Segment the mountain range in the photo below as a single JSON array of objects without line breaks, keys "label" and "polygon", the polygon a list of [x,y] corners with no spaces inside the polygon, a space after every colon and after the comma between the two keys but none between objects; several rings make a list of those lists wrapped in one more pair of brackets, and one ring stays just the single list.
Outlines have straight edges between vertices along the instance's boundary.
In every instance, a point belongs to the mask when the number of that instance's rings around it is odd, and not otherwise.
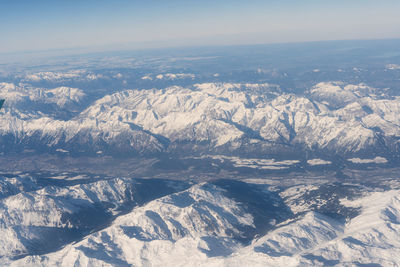
[{"label": "mountain range", "polygon": [[161,89],[139,90],[126,90],[102,97],[94,101],[88,100],[83,91],[76,88],[60,87],[53,89],[43,89],[5,83],[1,84],[0,97],[8,99],[1,116],[0,136],[3,151],[9,151],[32,148],[40,151],[54,151],[61,149],[70,153],[92,153],[144,155],[170,154],[177,155],[227,154],[275,155],[280,156],[310,153],[328,153],[344,157],[365,156],[382,156],[390,160],[397,159],[399,155],[400,118],[396,115],[400,112],[400,97],[386,95],[384,91],[378,91],[364,84],[353,85],[340,82],[317,83],[303,95],[284,93],[279,86],[267,84],[246,84],[212,83],[196,84],[188,88],[176,86]]},{"label": "mountain range", "polygon": [[0,218],[1,243],[0,260],[1,265],[24,266],[48,266],[52,265],[79,266],[177,266],[191,265],[202,266],[263,266],[267,265],[286,266],[310,265],[323,266],[339,264],[345,266],[372,264],[386,266],[400,264],[399,251],[400,194],[398,182],[394,179],[378,186],[366,183],[351,183],[319,182],[311,184],[295,183],[289,186],[277,186],[264,179],[256,179],[244,181],[226,180],[217,180],[206,182],[164,180],[160,179],[91,178],[77,175],[54,176],[43,180],[21,174],[4,176],[1,183]]}]

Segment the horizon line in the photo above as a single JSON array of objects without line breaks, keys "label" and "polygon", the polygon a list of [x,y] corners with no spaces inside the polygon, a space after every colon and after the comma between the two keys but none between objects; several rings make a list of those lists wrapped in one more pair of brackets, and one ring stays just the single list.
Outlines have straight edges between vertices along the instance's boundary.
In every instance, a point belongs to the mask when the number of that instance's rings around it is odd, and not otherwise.
[{"label": "horizon line", "polygon": [[[166,43],[169,41],[159,42],[156,41],[152,42],[128,43],[115,43],[97,46],[95,45],[82,46],[59,48],[24,50],[18,50],[7,52],[0,52],[0,56],[8,56],[28,54],[40,54],[75,51],[78,53],[70,55],[97,53],[131,51],[158,51],[166,49],[173,49],[202,48],[225,47],[234,47],[257,46],[280,45],[301,44],[324,43],[334,42],[363,41],[400,41],[400,36],[395,38],[367,38],[345,39],[318,40],[300,41],[267,42],[243,44],[213,44],[191,45],[190,44],[174,45],[154,46],[157,43]],[[153,47],[133,47],[147,44],[153,45]],[[94,50],[84,52],[81,50]],[[122,46],[119,50],[117,46]]]}]

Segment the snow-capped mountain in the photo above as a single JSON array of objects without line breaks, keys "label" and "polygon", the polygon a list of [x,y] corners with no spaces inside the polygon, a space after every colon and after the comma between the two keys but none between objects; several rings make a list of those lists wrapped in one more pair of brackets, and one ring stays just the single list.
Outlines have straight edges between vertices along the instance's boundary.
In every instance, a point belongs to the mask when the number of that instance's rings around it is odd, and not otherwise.
[{"label": "snow-capped mountain", "polygon": [[[173,182],[160,180],[156,182],[148,180],[117,179],[102,180],[91,182],[80,176],[72,177],[65,183],[65,176],[53,178],[54,185],[46,185],[46,181],[27,175],[20,175],[13,177],[2,177],[0,185],[1,194],[0,205],[0,231],[3,237],[0,241],[0,258],[16,258],[26,255],[39,254],[56,249],[68,243],[78,239],[99,227],[102,227],[115,217],[130,209],[147,201],[180,190],[188,186],[185,182],[177,185]],[[61,181],[61,186],[57,185],[57,181]]]},{"label": "snow-capped mountain", "polygon": [[8,112],[1,116],[10,115],[15,119],[24,121],[48,116],[54,119],[64,114],[74,114],[84,102],[86,96],[84,92],[77,88],[72,88],[63,86],[50,89],[33,87],[26,84],[21,84],[17,85],[10,83],[0,83],[0,98],[7,99],[6,107]]},{"label": "snow-capped mountain", "polygon": [[398,183],[392,183],[391,189],[383,189],[359,184],[316,183],[312,185],[299,184],[281,188],[267,185],[265,179],[246,182],[223,180],[196,183],[192,182],[159,180],[113,179],[92,181],[79,177],[53,177],[53,181],[69,181],[72,185],[41,185],[39,180],[28,176],[7,177],[8,188],[25,184],[25,189],[13,190],[4,193],[1,202],[2,215],[0,219],[2,235],[0,239],[1,249],[0,263],[15,266],[48,266],[52,265],[71,266],[185,266],[189,265],[202,266],[263,266],[267,265],[282,266],[322,266],[337,264],[346,266],[371,263],[387,266],[399,264],[400,239],[398,233],[398,225],[400,210],[400,194]]},{"label": "snow-capped mountain", "polygon": [[62,82],[70,80],[95,80],[101,78],[103,78],[103,75],[99,74],[95,74],[87,71],[85,70],[71,70],[73,71],[61,72],[55,72],[51,71],[32,73],[24,75],[22,78],[23,81],[32,82],[48,81],[53,82]]},{"label": "snow-capped mountain", "polygon": [[[339,83],[319,83],[302,96],[280,92],[279,87],[266,84],[241,84],[215,83],[197,84],[188,88],[175,86],[160,90],[127,90],[103,97],[94,102],[74,117],[66,120],[59,119],[51,113],[51,109],[40,109],[41,103],[54,104],[61,109],[68,109],[74,104],[79,104],[84,94],[78,89],[63,87],[45,90],[2,83],[0,96],[9,99],[1,118],[1,139],[8,140],[7,144],[16,148],[20,144],[46,150],[62,149],[77,152],[94,152],[99,151],[120,152],[136,154],[167,153],[221,153],[244,152],[260,154],[276,154],[293,153],[300,151],[327,151],[343,155],[361,155],[372,151],[376,155],[380,154],[386,157],[397,155],[399,150],[400,122],[397,115],[400,111],[400,98],[377,93],[374,89],[363,84],[355,85]],[[29,103],[32,110],[29,114],[25,107]]]}]

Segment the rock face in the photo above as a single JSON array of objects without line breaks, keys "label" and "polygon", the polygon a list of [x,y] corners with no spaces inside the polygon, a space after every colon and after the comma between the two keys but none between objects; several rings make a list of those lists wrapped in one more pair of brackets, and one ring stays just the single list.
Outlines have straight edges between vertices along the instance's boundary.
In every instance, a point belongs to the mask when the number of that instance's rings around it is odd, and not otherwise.
[{"label": "rock face", "polygon": [[215,153],[250,152],[255,154],[295,152],[302,151],[320,151],[343,155],[356,155],[371,152],[378,154],[398,155],[400,131],[400,98],[379,95],[373,89],[363,84],[357,85],[348,85],[330,82],[317,84],[303,96],[282,93],[278,87],[265,84],[245,84],[211,83],[195,85],[189,88],[171,87],[161,90],[128,90],[106,96],[93,102],[85,109],[68,119],[59,119],[54,113],[55,108],[71,112],[72,107],[79,107],[84,95],[79,89],[62,87],[49,90],[39,89],[32,89],[5,83],[1,85],[0,97],[7,98],[8,103],[1,117],[0,133],[1,143],[9,149],[18,149],[18,145],[46,150],[63,149],[72,152],[98,152],[144,154],[169,153],[201,153],[205,151]]}]

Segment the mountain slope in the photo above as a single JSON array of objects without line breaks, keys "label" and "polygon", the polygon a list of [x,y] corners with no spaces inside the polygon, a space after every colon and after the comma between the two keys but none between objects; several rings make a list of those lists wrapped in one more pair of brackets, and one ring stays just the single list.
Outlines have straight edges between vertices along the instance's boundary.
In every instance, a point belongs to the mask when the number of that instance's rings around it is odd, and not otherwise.
[{"label": "mountain slope", "polygon": [[[287,197],[284,204],[276,192],[261,184],[250,184],[225,180],[220,180],[215,182],[196,184],[184,190],[151,201],[114,220],[111,225],[55,252],[40,256],[29,256],[13,262],[15,266],[33,265],[100,266],[124,265],[147,266],[185,266],[189,265],[204,266],[263,266],[267,265],[280,266],[323,266],[337,264],[347,266],[373,263],[388,266],[399,264],[400,239],[398,235],[400,207],[400,193],[398,189],[382,192],[363,190],[360,197],[340,198],[340,206],[330,209],[331,215],[347,208],[357,208],[358,212],[343,218],[335,216],[325,215],[323,209],[302,208],[300,203],[305,203],[304,194],[319,192],[320,196],[314,200],[328,203],[332,201],[329,195],[334,196],[335,190],[327,194],[326,188],[335,188],[329,185],[292,187],[280,193]],[[361,189],[356,186],[352,189],[355,193]]]}]

